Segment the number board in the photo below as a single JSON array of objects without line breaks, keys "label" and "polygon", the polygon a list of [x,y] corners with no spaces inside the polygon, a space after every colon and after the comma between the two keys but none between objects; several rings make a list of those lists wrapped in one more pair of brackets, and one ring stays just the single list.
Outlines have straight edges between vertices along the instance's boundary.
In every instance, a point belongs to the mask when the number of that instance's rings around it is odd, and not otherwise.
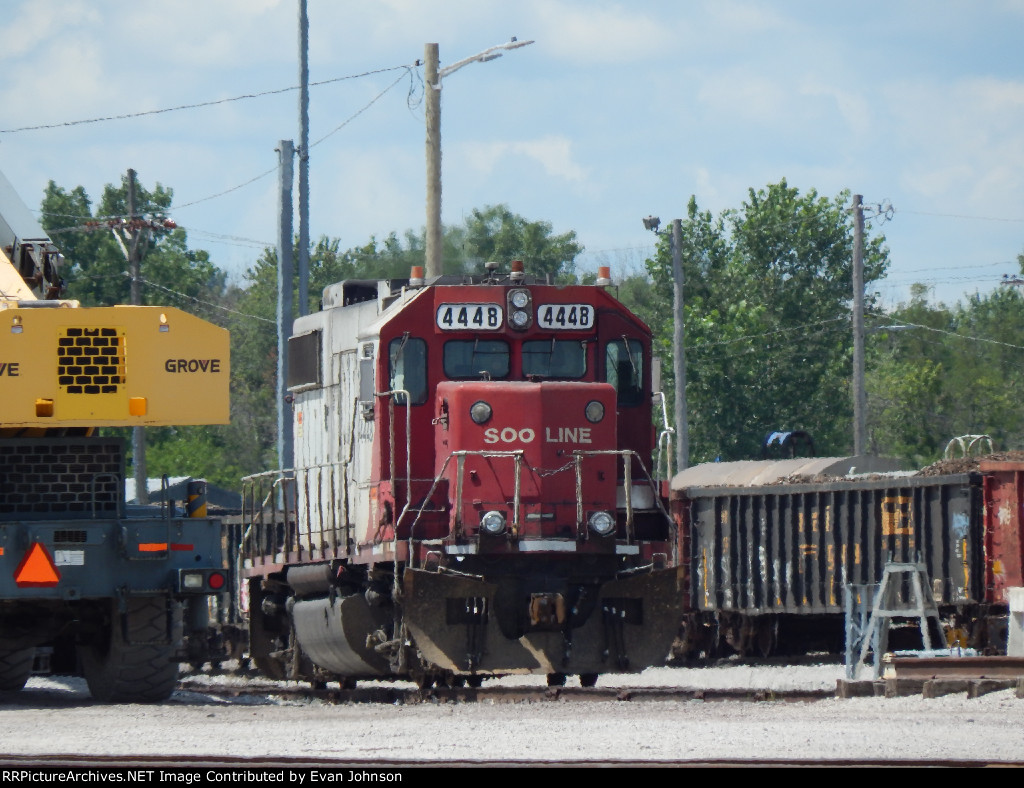
[{"label": "number board", "polygon": [[595,310],[593,306],[585,304],[548,304],[539,306],[537,310],[537,325],[541,328],[551,330],[583,330],[593,328],[594,322]]},{"label": "number board", "polygon": [[501,330],[504,326],[502,306],[494,303],[442,303],[438,308],[436,314],[436,325],[443,330]]}]

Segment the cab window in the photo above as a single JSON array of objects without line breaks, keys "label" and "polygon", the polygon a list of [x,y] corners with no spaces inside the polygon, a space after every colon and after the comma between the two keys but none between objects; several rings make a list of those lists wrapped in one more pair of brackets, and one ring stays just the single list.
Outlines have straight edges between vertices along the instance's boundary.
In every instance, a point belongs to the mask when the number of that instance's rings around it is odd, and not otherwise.
[{"label": "cab window", "polygon": [[551,379],[580,379],[586,372],[586,343],[579,340],[562,340],[551,339],[543,340],[525,341],[522,346],[523,376],[536,376]]},{"label": "cab window", "polygon": [[606,346],[605,363],[605,379],[614,386],[617,392],[617,401],[619,405],[637,405],[643,403],[643,344],[636,339],[625,339],[610,341]]},{"label": "cab window", "polygon": [[[413,405],[421,405],[427,401],[427,384],[426,343],[424,339],[411,337],[407,334],[402,337],[391,340],[389,344],[389,384],[392,391],[404,390],[408,392]],[[405,395],[396,393],[393,401],[398,405],[406,405]]]},{"label": "cab window", "polygon": [[477,379],[482,377],[490,379],[501,379],[508,376],[510,364],[510,350],[507,342],[500,340],[451,340],[445,343],[443,353],[444,374],[450,379]]}]

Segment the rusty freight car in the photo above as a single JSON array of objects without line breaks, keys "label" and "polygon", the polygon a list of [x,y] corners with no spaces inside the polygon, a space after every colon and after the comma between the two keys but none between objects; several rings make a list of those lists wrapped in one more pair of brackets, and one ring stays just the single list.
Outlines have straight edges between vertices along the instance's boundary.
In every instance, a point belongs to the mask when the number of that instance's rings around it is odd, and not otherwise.
[{"label": "rusty freight car", "polygon": [[879,583],[886,561],[923,563],[948,637],[963,638],[975,647],[993,653],[1005,647],[1008,588],[1024,584],[1021,545],[1024,462],[982,460],[967,472],[938,474],[898,472],[864,464],[864,458],[820,458],[695,466],[676,475],[671,484],[671,510],[681,529],[677,559],[685,569],[684,621],[673,652],[682,659],[736,653],[765,655],[814,651],[842,653],[844,634],[844,588]]}]

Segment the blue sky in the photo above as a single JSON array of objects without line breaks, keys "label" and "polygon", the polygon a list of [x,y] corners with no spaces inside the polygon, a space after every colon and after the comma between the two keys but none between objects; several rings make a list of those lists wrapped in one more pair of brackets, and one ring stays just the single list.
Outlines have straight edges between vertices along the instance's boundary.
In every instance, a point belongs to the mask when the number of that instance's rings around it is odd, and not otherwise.
[{"label": "blue sky", "polygon": [[[424,225],[425,165],[421,69],[398,69],[423,57],[425,42],[438,42],[442,67],[515,37],[536,42],[491,62],[470,65],[447,77],[442,93],[443,221],[458,224],[472,209],[502,202],[529,219],[550,221],[557,233],[574,229],[585,248],[581,268],[612,265],[613,276],[639,270],[656,242],[640,219],[654,213],[665,223],[683,214],[690,195],[713,212],[740,206],[748,190],[779,181],[831,197],[846,189],[894,209],[888,221],[871,224],[887,236],[892,262],[889,277],[875,287],[888,307],[906,299],[911,282],[929,285],[931,297],[948,303],[998,287],[1003,274],[1016,274],[1024,237],[1024,0],[909,0],[855,5],[817,0],[523,0],[513,3],[490,0],[309,0],[311,82],[389,70],[311,88],[311,235],[337,237],[345,247]],[[277,177],[274,171],[278,140],[298,138],[298,92],[289,91],[182,111],[24,131],[14,129],[144,112],[279,90],[298,85],[297,0],[44,0],[0,0],[6,34],[0,57],[0,168],[34,210],[49,179],[68,189],[81,184],[94,199],[131,166],[147,188],[158,182],[175,189],[174,219],[188,230],[191,246],[208,249],[216,263],[238,276],[276,239]]]}]

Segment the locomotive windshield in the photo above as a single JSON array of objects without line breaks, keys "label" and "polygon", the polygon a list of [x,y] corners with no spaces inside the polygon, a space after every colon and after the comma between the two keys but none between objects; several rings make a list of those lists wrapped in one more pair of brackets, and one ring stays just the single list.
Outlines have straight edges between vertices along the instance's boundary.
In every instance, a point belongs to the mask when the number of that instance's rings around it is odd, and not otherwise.
[{"label": "locomotive windshield", "polygon": [[510,365],[510,349],[507,342],[499,340],[450,340],[444,344],[444,374],[451,379],[471,379],[483,376],[489,379],[501,379],[508,376]]},{"label": "locomotive windshield", "polygon": [[553,338],[548,340],[525,341],[522,347],[523,376],[534,376],[557,379],[580,379],[586,372],[586,343],[579,340],[557,340]]},{"label": "locomotive windshield", "polygon": [[617,392],[617,400],[619,405],[637,405],[643,402],[643,365],[642,345],[639,340],[623,338],[609,342],[606,347],[605,368],[605,379],[614,386]]},{"label": "locomotive windshield", "polygon": [[[408,391],[413,405],[423,404],[427,398],[426,349],[426,342],[420,338],[411,338],[406,334],[389,342],[389,365],[390,385],[391,391]],[[395,394],[395,405],[405,405],[405,395]]]}]

